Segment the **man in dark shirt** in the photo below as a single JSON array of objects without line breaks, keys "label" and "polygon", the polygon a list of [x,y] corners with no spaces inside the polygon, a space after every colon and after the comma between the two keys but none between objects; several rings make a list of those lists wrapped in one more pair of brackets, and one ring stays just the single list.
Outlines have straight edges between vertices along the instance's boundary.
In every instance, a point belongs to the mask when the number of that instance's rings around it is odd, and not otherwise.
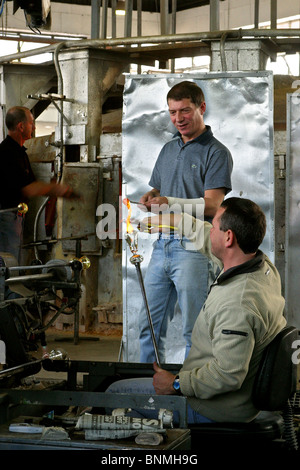
[{"label": "man in dark shirt", "polygon": [[[0,145],[0,175],[1,179],[0,190],[0,210],[15,208],[22,202],[27,202],[30,198],[41,195],[59,197],[68,197],[72,196],[72,189],[65,185],[53,183],[46,183],[36,180],[31,167],[24,145],[25,141],[31,138],[35,128],[34,117],[28,108],[16,106],[8,110],[6,117],[7,136]],[[20,254],[22,241],[24,216],[20,215],[16,210],[0,213],[0,252],[6,252],[12,254],[20,263]]]}]

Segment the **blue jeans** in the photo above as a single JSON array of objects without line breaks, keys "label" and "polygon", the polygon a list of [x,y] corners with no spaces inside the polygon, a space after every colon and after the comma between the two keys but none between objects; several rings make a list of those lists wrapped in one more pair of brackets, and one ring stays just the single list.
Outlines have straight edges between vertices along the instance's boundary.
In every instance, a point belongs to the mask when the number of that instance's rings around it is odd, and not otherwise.
[{"label": "blue jeans", "polygon": [[[145,378],[125,379],[114,382],[110,385],[106,391],[106,393],[143,394],[151,395],[156,394],[152,382],[152,378]],[[205,417],[195,411],[188,404],[187,409],[187,420],[188,424],[207,423],[213,422],[213,421]],[[134,410],[126,415],[133,417],[157,418],[158,410],[141,409],[143,410]],[[179,418],[175,412],[174,414],[173,421],[174,425],[179,425]],[[111,412],[111,410],[107,410],[107,412]]]},{"label": "blue jeans", "polygon": [[0,252],[4,252],[12,254],[16,259],[18,263],[20,263],[21,251],[21,247],[23,240],[23,223],[24,219],[23,216],[19,216],[16,212],[8,212],[0,214]]},{"label": "blue jeans", "polygon": [[[176,300],[182,313],[182,329],[186,347],[186,357],[191,347],[191,336],[194,324],[208,293],[208,288],[214,277],[211,265],[207,257],[197,251],[184,249],[179,238],[159,238],[154,244],[153,252],[146,273],[144,283],[161,364],[165,362],[165,347],[168,322],[173,318]],[[151,363],[155,360],[153,345],[147,316],[144,308],[142,308],[139,315],[140,335],[140,362]]]}]

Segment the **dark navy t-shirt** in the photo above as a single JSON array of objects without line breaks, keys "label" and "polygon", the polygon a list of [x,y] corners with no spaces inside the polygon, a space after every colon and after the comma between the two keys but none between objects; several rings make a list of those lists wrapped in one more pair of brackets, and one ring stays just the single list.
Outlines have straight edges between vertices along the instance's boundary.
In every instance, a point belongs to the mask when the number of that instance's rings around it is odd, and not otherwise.
[{"label": "dark navy t-shirt", "polygon": [[3,209],[16,207],[22,202],[26,202],[22,193],[22,188],[35,181],[34,175],[32,171],[25,147],[21,147],[16,141],[9,136],[7,136],[0,145],[0,176],[1,180],[0,187],[0,207]]}]

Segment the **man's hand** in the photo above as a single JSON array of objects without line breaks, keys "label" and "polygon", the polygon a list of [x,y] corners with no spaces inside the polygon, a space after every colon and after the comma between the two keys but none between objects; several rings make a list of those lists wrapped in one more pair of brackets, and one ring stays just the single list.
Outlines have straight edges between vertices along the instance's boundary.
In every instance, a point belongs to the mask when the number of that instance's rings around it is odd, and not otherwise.
[{"label": "man's hand", "polygon": [[147,203],[145,204],[149,211],[153,213],[157,213],[166,211],[169,209],[168,200],[166,197],[160,196],[156,196],[158,197],[154,197],[147,201]]},{"label": "man's hand", "polygon": [[144,209],[143,208],[139,206],[142,210],[146,210],[145,209],[145,206],[146,207],[148,211],[152,212],[157,213],[160,211],[164,211],[168,209],[168,200],[166,197],[160,196],[160,192],[156,189],[155,188],[153,189],[142,196],[139,201],[142,206],[144,206]]},{"label": "man's hand", "polygon": [[173,383],[175,379],[176,376],[169,372],[159,367],[156,362],[155,363],[154,361],[153,366],[155,373],[153,377],[153,385],[155,390],[158,395],[163,395],[176,394],[176,393],[173,387]]}]

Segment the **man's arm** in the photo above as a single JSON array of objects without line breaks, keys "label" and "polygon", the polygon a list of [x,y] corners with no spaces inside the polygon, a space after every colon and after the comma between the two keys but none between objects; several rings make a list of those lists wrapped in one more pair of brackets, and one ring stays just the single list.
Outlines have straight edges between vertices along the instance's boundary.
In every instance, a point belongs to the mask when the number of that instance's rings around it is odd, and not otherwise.
[{"label": "man's arm", "polygon": [[[186,396],[196,397],[202,399],[209,399],[219,394],[224,393],[231,392],[239,389],[244,381],[247,374],[255,343],[254,336],[250,323],[243,317],[236,329],[245,333],[243,335],[237,334],[232,334],[229,345],[228,337],[223,332],[232,330],[232,322],[228,318],[228,312],[225,308],[226,312],[224,321],[217,315],[213,316],[218,320],[214,324],[214,332],[212,344],[212,350],[214,355],[205,363],[200,358],[198,366],[193,353],[192,364],[188,357],[185,361],[182,368],[179,372],[181,392]],[[153,366],[155,373],[153,377],[153,384],[155,391],[158,395],[167,395],[176,394],[173,385],[176,376],[160,367],[154,362]]]},{"label": "man's arm", "polygon": [[141,204],[145,205],[149,211],[155,213],[168,211],[169,209],[177,206],[180,208],[180,212],[185,212],[186,210],[194,216],[198,217],[203,215],[202,209],[203,207],[203,202],[205,202],[204,211],[204,216],[213,218],[220,205],[223,201],[226,192],[224,187],[205,191],[204,198],[187,199],[183,198],[167,197],[160,196],[159,190],[154,189],[145,194],[140,200]]},{"label": "man's arm", "polygon": [[204,215],[207,217],[213,218],[215,215],[219,207],[223,201],[226,193],[225,188],[218,188],[216,189],[206,190],[204,196],[205,202],[205,206]]},{"label": "man's arm", "polygon": [[72,189],[68,185],[58,184],[53,182],[47,183],[40,181],[36,181],[22,188],[22,192],[25,197],[29,199],[38,196],[62,197],[68,198],[75,196]]}]

